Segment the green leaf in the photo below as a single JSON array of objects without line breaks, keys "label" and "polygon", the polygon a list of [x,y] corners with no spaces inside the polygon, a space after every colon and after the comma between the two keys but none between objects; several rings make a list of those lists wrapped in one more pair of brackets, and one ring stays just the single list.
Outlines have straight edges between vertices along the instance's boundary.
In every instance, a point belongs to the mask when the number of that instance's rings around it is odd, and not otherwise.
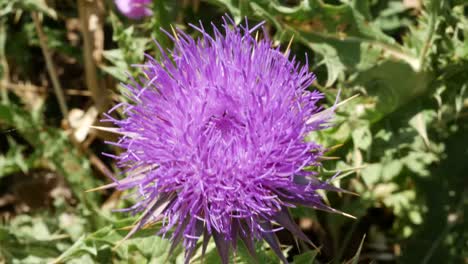
[{"label": "green leaf", "polygon": [[21,9],[32,12],[36,11],[39,12],[43,13],[50,17],[55,18],[53,19],[57,18],[57,14],[55,10],[47,6],[47,4],[45,0],[14,0],[10,1],[4,1],[0,2],[0,17],[9,13],[13,13],[16,9]]},{"label": "green leaf", "polygon": [[383,162],[382,175],[382,180],[387,182],[392,180],[401,173],[401,172],[403,168],[403,162],[400,160],[391,160],[391,161],[384,163]]},{"label": "green leaf", "polygon": [[364,126],[360,126],[353,130],[352,135],[353,141],[355,146],[363,150],[364,150],[368,149],[371,145],[372,141],[372,135],[370,130],[368,126],[362,125]]},{"label": "green leaf", "polygon": [[328,44],[324,43],[319,43],[317,44],[311,44],[311,47],[317,52],[323,55],[323,58],[319,65],[323,63],[327,69],[327,80],[325,86],[331,86],[338,78],[340,74],[344,72],[345,68],[344,64],[341,61],[340,57],[338,56],[336,48]]},{"label": "green leaf", "polygon": [[168,253],[170,246],[170,241],[155,235],[158,230],[153,228],[141,230],[128,239],[124,241],[116,248],[114,248],[126,235],[128,231],[116,230],[116,226],[106,226],[91,234],[81,237],[69,248],[56,259],[56,262],[68,261],[86,255],[88,255],[94,259],[98,259],[108,255],[107,251],[121,260],[129,260],[137,256],[138,258],[147,263],[163,263],[169,260],[172,264],[178,257],[177,252],[183,255],[183,251],[179,248],[171,257]]},{"label": "green leaf", "polygon": [[365,167],[362,171],[362,177],[367,186],[374,186],[380,180],[382,169],[382,165],[378,163],[374,163],[376,164],[370,164]]},{"label": "green leaf", "polygon": [[[353,84],[362,86],[366,88],[370,96],[374,97],[376,101],[376,105],[375,110],[371,110],[373,117],[371,122],[375,122],[413,100],[427,92],[432,76],[429,72],[415,72],[410,65],[403,62],[391,61],[386,61],[368,70],[360,72]],[[404,78],[399,79],[398,83],[395,83],[395,76],[404,76]]]},{"label": "green leaf", "polygon": [[296,256],[294,256],[294,264],[311,264],[315,263],[315,259],[319,252],[318,248],[317,250],[311,250]]}]

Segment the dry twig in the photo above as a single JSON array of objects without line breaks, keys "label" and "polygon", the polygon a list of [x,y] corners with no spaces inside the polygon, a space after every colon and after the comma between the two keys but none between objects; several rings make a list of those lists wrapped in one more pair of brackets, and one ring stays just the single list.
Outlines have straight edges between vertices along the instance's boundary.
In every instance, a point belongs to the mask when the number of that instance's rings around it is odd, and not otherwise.
[{"label": "dry twig", "polygon": [[55,66],[53,63],[51,55],[47,45],[47,39],[42,29],[42,26],[37,13],[33,11],[32,16],[33,20],[39,39],[40,46],[46,62],[46,66],[52,82],[55,93],[57,97],[61,112],[64,118],[67,119],[68,115],[68,109],[63,91],[63,90],[60,84]]},{"label": "dry twig", "polygon": [[107,108],[110,103],[107,92],[102,81],[98,77],[97,66],[100,62],[102,58],[103,43],[104,43],[103,23],[104,3],[100,0],[95,0],[91,1],[83,0],[78,0],[77,2],[83,38],[83,52],[86,84],[88,89],[99,112],[103,112],[107,110]]}]

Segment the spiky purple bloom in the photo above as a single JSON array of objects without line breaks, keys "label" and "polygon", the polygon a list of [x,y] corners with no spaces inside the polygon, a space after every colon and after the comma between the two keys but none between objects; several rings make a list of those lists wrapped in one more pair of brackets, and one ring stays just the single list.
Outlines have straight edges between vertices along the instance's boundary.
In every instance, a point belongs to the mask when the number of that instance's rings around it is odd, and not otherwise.
[{"label": "spiky purple bloom", "polygon": [[230,247],[235,249],[239,239],[245,243],[250,252],[254,254],[254,241],[264,239],[285,263],[275,233],[279,224],[301,239],[310,242],[289,215],[288,208],[298,205],[333,211],[323,203],[316,191],[320,189],[338,190],[314,177],[316,173],[303,168],[320,166],[320,161],[324,148],[314,142],[304,141],[308,133],[324,128],[334,109],[323,110],[317,103],[324,97],[320,92],[307,90],[315,78],[306,65],[302,66],[293,58],[274,47],[269,39],[257,40],[252,35],[261,25],[251,29],[247,26],[235,27],[231,21],[223,23],[224,34],[213,25],[214,36],[208,35],[203,28],[194,26],[203,36],[196,40],[180,30],[173,39],[175,48],[168,54],[161,49],[163,57],[160,62],[148,56],[146,64],[141,65],[146,77],[125,86],[130,104],[122,103],[126,119],[116,120],[109,116],[109,120],[115,124],[122,136],[116,145],[126,150],[116,158],[120,167],[125,168],[126,179],[118,180],[112,185],[121,190],[134,189],[137,203],[127,210],[142,214],[140,220],[129,235],[147,224],[162,221],[161,235],[172,229],[172,249],[183,240],[186,251],[186,263],[191,258],[198,240],[203,234],[204,248],[212,235],[224,264],[228,262]]},{"label": "spiky purple bloom", "polygon": [[152,12],[149,6],[151,4],[152,0],[115,0],[115,3],[120,12],[127,17],[131,19],[140,19],[146,16],[151,16]]}]

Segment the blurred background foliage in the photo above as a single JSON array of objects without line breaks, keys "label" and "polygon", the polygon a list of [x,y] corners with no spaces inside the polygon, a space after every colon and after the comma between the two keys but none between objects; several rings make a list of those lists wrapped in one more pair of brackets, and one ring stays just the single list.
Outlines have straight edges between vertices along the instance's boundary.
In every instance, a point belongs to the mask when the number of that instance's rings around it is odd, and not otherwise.
[{"label": "blurred background foliage", "polygon": [[[330,148],[321,171],[322,178],[359,195],[324,194],[324,199],[334,207],[355,216],[356,220],[339,215],[298,208],[292,211],[300,226],[320,248],[315,250],[296,243],[288,233],[282,231],[278,234],[290,261],[298,263],[468,263],[468,228],[465,220],[468,206],[468,2],[464,0],[181,0],[155,0],[151,7],[155,15],[134,22],[119,14],[111,0],[0,0],[0,263],[183,263],[183,248],[168,256],[168,240],[154,236],[158,226],[145,229],[116,247],[136,217],[110,210],[130,205],[129,201],[119,199],[125,195],[117,191],[84,192],[89,189],[110,182],[106,176],[119,171],[101,152],[119,152],[103,142],[114,139],[112,135],[88,129],[91,124],[99,125],[100,114],[122,98],[118,83],[127,81],[128,73],[138,77],[140,71],[130,65],[144,62],[144,52],[157,57],[159,52],[152,39],[157,40],[166,49],[173,45],[160,28],[170,31],[171,25],[198,35],[187,23],[203,23],[210,32],[210,22],[219,23],[222,15],[228,14],[238,23],[248,20],[250,25],[265,20],[267,32],[277,45],[286,47],[292,38],[291,52],[300,60],[307,60],[318,77],[312,88],[326,93],[325,105],[331,106],[340,90],[340,100],[360,95],[339,108],[332,128],[309,136]],[[242,246],[232,260],[236,263],[278,263],[268,246],[258,243],[258,260],[253,260]],[[192,263],[219,263],[217,254],[210,243],[206,256],[196,255]]]}]

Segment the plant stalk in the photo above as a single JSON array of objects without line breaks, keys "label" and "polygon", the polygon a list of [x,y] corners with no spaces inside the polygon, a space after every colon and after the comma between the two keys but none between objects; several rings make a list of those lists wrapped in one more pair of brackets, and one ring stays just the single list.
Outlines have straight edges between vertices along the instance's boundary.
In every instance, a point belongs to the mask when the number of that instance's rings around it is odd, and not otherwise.
[{"label": "plant stalk", "polygon": [[60,84],[55,66],[52,60],[52,57],[47,45],[47,38],[43,31],[42,26],[37,13],[33,11],[32,16],[33,20],[39,39],[40,46],[45,59],[46,63],[47,70],[51,79],[55,94],[56,94],[61,112],[64,118],[67,119],[68,117],[68,109],[65,98],[63,90]]}]

